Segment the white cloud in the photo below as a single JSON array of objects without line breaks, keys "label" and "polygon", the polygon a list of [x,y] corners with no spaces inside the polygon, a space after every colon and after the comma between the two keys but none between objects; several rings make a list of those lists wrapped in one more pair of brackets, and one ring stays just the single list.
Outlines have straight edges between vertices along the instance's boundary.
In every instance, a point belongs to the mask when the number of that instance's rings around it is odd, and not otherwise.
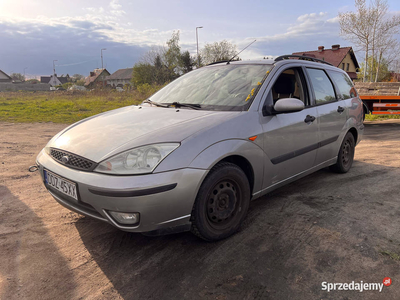
[{"label": "white cloud", "polygon": [[[287,27],[286,31],[283,33],[267,36],[255,37],[258,41],[240,56],[245,59],[260,59],[266,56],[273,56],[291,53],[301,51],[316,50],[318,46],[322,45],[329,46],[336,43],[340,43],[344,41],[339,37],[339,27],[337,22],[337,18],[328,18],[328,14],[325,12],[321,12],[317,13],[311,13],[299,16],[296,22]],[[254,37],[238,43],[239,50],[247,45]]]},{"label": "white cloud", "polygon": [[111,7],[111,11],[109,12],[115,16],[121,17],[123,15],[127,13],[122,9],[122,5],[118,3],[118,0],[112,0],[109,5]]},{"label": "white cloud", "polygon": [[327,20],[328,23],[338,23],[339,21],[339,17],[337,16],[333,18]]}]

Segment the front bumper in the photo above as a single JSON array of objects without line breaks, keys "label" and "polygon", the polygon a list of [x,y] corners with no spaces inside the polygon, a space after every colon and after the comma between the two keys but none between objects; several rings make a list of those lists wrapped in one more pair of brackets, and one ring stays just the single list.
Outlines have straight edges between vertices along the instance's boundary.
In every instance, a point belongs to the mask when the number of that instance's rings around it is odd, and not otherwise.
[{"label": "front bumper", "polygon": [[[43,170],[46,169],[77,184],[79,197],[78,201],[61,193],[45,184],[51,195],[62,205],[75,212],[107,222],[122,230],[132,232],[150,232],[173,228],[189,228],[191,211],[199,188],[208,170],[186,168],[167,172],[130,176],[114,176],[92,172],[88,172],[71,169],[56,162],[43,151],[37,157],[40,173],[44,182]],[[131,226],[118,224],[107,211],[140,213],[140,219],[139,224]]]}]

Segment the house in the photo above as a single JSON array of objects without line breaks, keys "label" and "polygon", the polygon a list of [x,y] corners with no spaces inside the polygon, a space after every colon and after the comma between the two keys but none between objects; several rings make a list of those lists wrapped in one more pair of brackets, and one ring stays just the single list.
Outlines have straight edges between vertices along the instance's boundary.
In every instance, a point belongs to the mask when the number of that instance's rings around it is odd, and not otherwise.
[{"label": "house", "polygon": [[299,52],[291,53],[294,55],[307,56],[323,60],[347,72],[347,73],[352,80],[357,79],[357,72],[359,68],[360,68],[353,50],[352,47],[343,47],[341,48],[339,44],[334,44],[336,45],[332,45],[332,49],[325,49],[324,46],[319,46],[318,50],[312,51]]},{"label": "house", "polygon": [[106,69],[94,69],[94,71],[91,71],[89,76],[85,78],[85,82],[84,86],[87,88],[93,88],[97,86],[105,86],[107,83],[107,77],[111,75]]},{"label": "house", "polygon": [[13,81],[11,77],[4,72],[0,70],[0,83],[12,83],[12,81]]},{"label": "house", "polygon": [[70,78],[68,74],[64,77],[65,76],[58,77],[57,74],[54,74],[50,76],[41,76],[40,81],[42,83],[47,83],[51,85],[52,87],[56,86],[61,85],[70,81]]},{"label": "house", "polygon": [[132,75],[133,71],[133,68],[128,68],[124,69],[120,69],[115,72],[107,78],[107,84],[113,87],[122,87],[126,84],[131,84]]}]

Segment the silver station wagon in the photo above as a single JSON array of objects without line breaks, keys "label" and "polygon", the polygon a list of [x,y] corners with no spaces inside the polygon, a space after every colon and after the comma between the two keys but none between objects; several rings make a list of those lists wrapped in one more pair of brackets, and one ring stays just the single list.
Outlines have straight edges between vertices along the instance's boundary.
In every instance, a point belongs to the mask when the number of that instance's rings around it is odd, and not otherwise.
[{"label": "silver station wagon", "polygon": [[246,216],[251,200],[258,198],[275,189],[325,167],[329,167],[336,172],[345,173],[351,168],[356,145],[363,136],[363,107],[351,80],[344,71],[316,59],[286,55],[273,60],[220,62],[198,69],[180,77],[137,106],[129,106],[97,115],[75,123],[53,137],[37,157],[37,163],[44,183],[50,194],[62,205],[75,212],[107,222],[122,230],[156,235],[190,230],[199,237],[209,241],[223,239],[235,233]]}]

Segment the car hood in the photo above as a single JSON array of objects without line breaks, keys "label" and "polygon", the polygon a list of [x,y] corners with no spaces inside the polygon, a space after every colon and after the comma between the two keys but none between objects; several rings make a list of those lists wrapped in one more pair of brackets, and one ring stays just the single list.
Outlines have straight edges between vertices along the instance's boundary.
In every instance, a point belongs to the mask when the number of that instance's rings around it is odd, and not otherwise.
[{"label": "car hood", "polygon": [[205,128],[216,125],[236,115],[241,112],[212,111],[185,109],[164,108],[144,106],[129,106],[101,114],[85,119],[70,126],[61,132],[52,139],[47,146],[64,150],[81,156],[96,162],[99,162],[108,157],[126,150],[148,144],[167,142],[180,142],[189,136]]}]

